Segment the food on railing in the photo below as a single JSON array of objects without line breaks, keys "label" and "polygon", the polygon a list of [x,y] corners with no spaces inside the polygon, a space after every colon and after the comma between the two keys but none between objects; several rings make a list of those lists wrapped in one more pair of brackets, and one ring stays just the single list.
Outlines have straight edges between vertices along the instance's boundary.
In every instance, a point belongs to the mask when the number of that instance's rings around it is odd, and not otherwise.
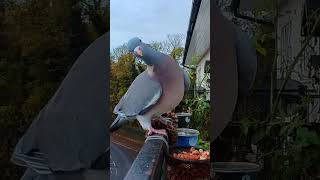
[{"label": "food on railing", "polygon": [[168,135],[168,138],[169,142],[168,140],[169,145],[172,145],[176,143],[177,139],[177,132],[175,126],[174,126],[168,122],[167,123],[163,123],[161,119],[159,118],[154,118],[152,121],[152,127],[154,127],[156,129],[164,129],[166,130]]},{"label": "food on railing", "polygon": [[171,118],[173,122],[177,122],[178,120],[177,116],[175,112],[170,111],[162,115],[165,117],[170,118]]},{"label": "food on railing", "polygon": [[183,151],[180,153],[174,153],[173,156],[175,158],[187,160],[209,160],[210,158],[210,153],[209,151],[205,151],[202,149],[200,149],[198,150],[193,147],[192,147],[187,151]]}]

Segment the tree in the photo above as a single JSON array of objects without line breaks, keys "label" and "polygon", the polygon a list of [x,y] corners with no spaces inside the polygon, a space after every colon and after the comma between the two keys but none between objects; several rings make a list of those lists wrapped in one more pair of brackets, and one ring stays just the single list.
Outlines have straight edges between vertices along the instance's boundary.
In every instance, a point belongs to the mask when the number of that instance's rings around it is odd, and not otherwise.
[{"label": "tree", "polygon": [[110,8],[110,1],[102,0],[81,0],[80,3],[83,10],[83,14],[85,17],[86,21],[90,22],[89,24],[89,28],[93,28],[92,33],[96,34],[96,36],[99,36],[105,33],[109,30]]},{"label": "tree", "polygon": [[111,111],[109,112],[113,112],[113,109],[119,101],[120,99],[125,93],[137,75],[134,70],[135,69],[134,64],[135,58],[130,54],[123,54],[116,60],[118,61],[111,61],[110,76],[110,97],[109,95],[111,107],[110,105]]},{"label": "tree", "polygon": [[[0,179],[19,179],[23,172],[16,166],[9,161],[15,145],[29,126],[34,118],[51,97],[80,53],[97,37],[102,33],[102,24],[106,24],[109,22],[107,18],[100,18],[98,15],[92,16],[88,23],[83,17],[84,9],[79,2],[81,0],[44,0],[40,1],[34,0],[15,1],[11,0],[0,1],[0,92],[0,165],[2,172],[0,175]],[[107,4],[102,1],[95,6],[103,8],[103,10],[95,13],[98,14],[102,12],[103,16],[108,17],[109,10]],[[90,28],[91,21],[96,23],[96,28]],[[105,32],[109,27],[105,26]]]},{"label": "tree", "polygon": [[112,50],[111,55],[111,60],[115,61],[124,55],[129,53],[128,48],[127,50],[127,46],[128,45],[125,44],[121,45]]}]

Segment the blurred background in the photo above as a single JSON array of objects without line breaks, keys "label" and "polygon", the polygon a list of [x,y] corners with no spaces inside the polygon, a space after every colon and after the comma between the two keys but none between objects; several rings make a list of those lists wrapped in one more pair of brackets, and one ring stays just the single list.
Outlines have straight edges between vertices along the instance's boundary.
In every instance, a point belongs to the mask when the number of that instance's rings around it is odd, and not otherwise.
[{"label": "blurred background", "polygon": [[14,148],[19,139],[27,129],[34,118],[51,97],[58,87],[74,62],[82,52],[92,42],[97,38],[109,30],[109,1],[105,0],[43,0],[39,1],[33,0],[1,0],[0,3],[0,167],[1,171],[0,175],[0,179],[13,180],[19,180],[24,170],[11,163],[10,159]]}]

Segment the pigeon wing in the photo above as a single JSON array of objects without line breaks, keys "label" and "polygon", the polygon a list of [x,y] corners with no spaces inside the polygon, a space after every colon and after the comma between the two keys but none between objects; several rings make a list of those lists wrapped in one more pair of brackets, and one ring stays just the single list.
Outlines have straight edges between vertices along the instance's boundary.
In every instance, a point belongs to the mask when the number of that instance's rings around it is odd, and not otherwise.
[{"label": "pigeon wing", "polygon": [[162,94],[162,88],[160,82],[151,78],[148,74],[146,70],[144,72],[137,76],[125,94],[120,100],[118,104],[116,106],[113,112],[123,117],[127,117],[128,118],[134,116],[143,114],[146,112],[156,104],[160,98]]}]

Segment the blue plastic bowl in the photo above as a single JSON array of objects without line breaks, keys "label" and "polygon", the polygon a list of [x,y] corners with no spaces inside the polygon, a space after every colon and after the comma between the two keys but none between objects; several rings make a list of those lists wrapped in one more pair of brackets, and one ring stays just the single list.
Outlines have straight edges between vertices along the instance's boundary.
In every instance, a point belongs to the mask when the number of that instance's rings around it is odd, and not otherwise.
[{"label": "blue plastic bowl", "polygon": [[197,146],[198,142],[199,131],[194,129],[184,128],[177,128],[177,134],[178,134],[176,146],[179,147],[192,147]]}]

